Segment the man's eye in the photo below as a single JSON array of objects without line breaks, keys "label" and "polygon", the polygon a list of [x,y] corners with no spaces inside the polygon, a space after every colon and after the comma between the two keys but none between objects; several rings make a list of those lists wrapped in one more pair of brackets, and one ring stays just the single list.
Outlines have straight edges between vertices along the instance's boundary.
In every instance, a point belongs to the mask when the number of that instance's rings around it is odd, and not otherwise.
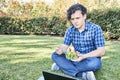
[{"label": "man's eye", "polygon": [[75,18],[78,19],[80,19],[80,17]]}]

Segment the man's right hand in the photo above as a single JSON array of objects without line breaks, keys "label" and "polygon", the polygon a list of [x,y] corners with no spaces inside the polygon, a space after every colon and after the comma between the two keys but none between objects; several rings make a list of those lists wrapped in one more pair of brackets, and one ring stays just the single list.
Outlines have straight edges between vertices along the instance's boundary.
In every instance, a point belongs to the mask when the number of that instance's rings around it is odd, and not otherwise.
[{"label": "man's right hand", "polygon": [[63,44],[57,47],[56,48],[55,50],[57,54],[61,55],[62,54],[66,53],[67,50],[69,46]]},{"label": "man's right hand", "polygon": [[58,48],[57,46],[55,50],[56,52],[56,53],[60,55],[64,53],[62,47],[63,46],[58,46]]}]

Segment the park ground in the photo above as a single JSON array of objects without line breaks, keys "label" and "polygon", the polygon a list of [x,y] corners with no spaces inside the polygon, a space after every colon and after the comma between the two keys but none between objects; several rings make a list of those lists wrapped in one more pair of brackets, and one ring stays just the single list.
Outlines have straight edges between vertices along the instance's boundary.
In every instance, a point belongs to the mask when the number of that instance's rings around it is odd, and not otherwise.
[{"label": "park ground", "polygon": [[[0,35],[0,80],[37,80],[41,75],[42,77],[42,70],[46,70],[51,71],[51,66],[53,62],[51,59],[51,55],[57,45],[59,45],[62,43],[63,37],[47,36],[26,35]],[[95,77],[96,75],[97,80],[120,80],[120,60],[119,55],[120,57],[120,42],[118,41],[106,41],[106,52],[104,56],[102,58],[103,63],[103,67],[99,70],[95,72]],[[58,71],[59,74],[64,74],[60,71]]]}]

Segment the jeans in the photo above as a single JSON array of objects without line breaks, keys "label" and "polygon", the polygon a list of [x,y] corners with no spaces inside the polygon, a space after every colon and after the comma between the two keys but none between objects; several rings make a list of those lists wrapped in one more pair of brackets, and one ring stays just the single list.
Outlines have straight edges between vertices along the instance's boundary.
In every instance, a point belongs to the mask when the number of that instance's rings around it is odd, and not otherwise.
[{"label": "jeans", "polygon": [[95,71],[101,68],[102,64],[101,59],[100,58],[90,57],[92,58],[87,58],[79,62],[74,62],[66,58],[65,54],[59,55],[55,52],[52,54],[52,59],[59,67],[64,73],[72,76],[76,76],[77,73],[81,73],[82,75],[83,72],[90,71]]}]

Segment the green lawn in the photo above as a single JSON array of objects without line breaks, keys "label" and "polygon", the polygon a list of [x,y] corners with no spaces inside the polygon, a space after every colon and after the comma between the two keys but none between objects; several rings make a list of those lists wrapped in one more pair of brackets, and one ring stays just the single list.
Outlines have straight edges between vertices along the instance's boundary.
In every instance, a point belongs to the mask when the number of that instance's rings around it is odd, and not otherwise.
[{"label": "green lawn", "polygon": [[[43,36],[38,36],[32,35],[28,36],[24,35],[0,35],[0,80],[36,80],[42,75],[41,71],[44,70],[50,70],[51,68],[51,64],[53,63],[51,59],[51,55],[57,45],[59,45],[62,43],[63,37],[59,37]],[[96,72],[95,73],[97,80],[120,80],[120,57],[120,42],[114,41],[106,41],[106,53],[104,57],[102,58],[103,64],[103,65],[102,69]],[[60,71],[59,73],[61,73]]]}]

